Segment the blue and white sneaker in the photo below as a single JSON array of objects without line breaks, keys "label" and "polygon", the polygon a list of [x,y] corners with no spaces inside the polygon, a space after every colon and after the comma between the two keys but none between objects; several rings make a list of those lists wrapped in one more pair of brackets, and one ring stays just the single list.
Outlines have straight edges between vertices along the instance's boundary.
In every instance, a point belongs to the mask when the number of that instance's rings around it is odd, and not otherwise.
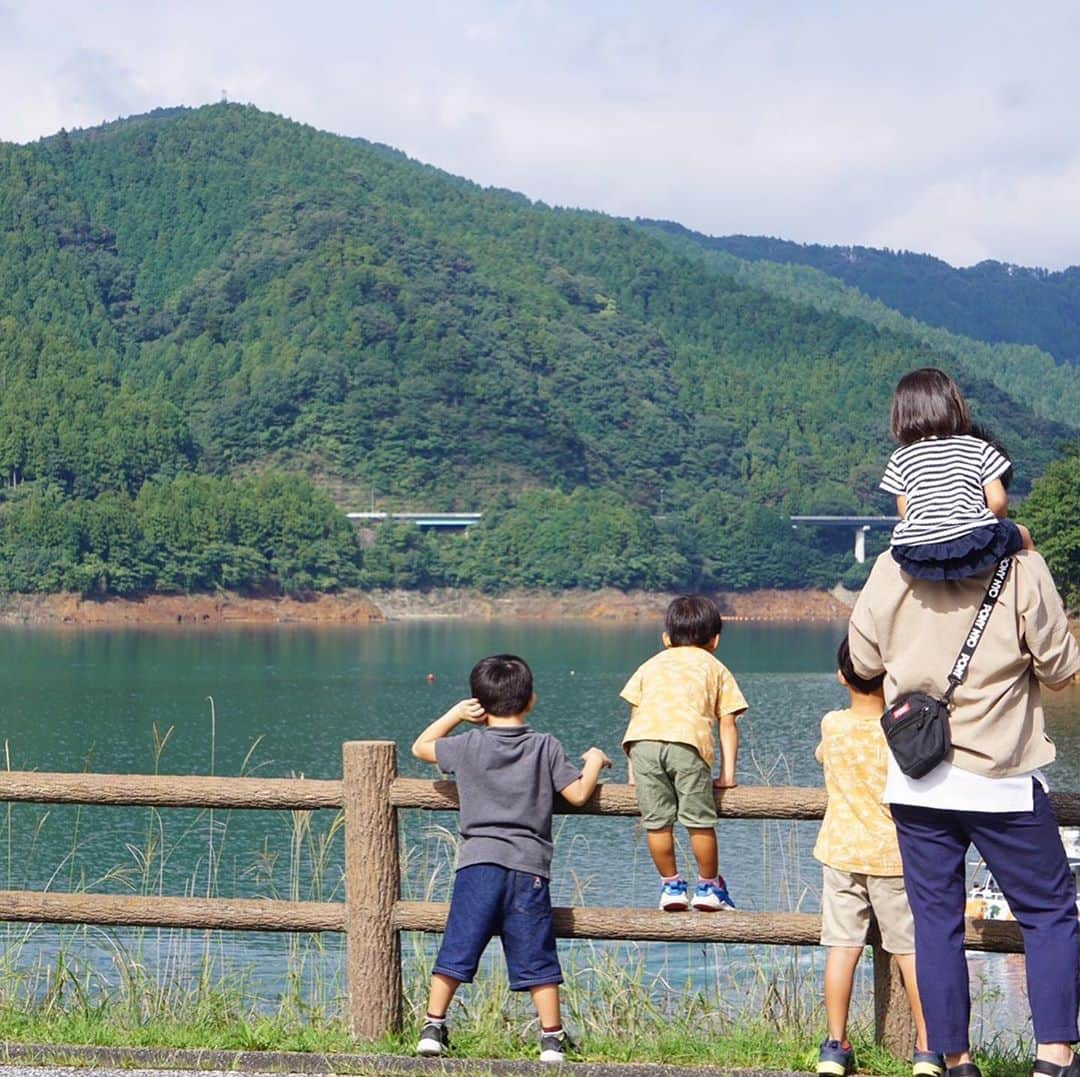
[{"label": "blue and white sneaker", "polygon": [[699,882],[694,893],[691,905],[694,910],[703,911],[714,911],[733,910],[735,906],[728,892],[723,878],[719,877],[719,886],[707,881]]},{"label": "blue and white sneaker", "polygon": [[842,1045],[840,1041],[827,1039],[821,1046],[819,1053],[819,1059],[816,1072],[819,1077],[845,1077],[855,1072],[855,1062],[854,1053],[851,1047]]},{"label": "blue and white sneaker", "polygon": [[688,890],[686,882],[681,877],[669,882],[665,882],[662,886],[659,901],[659,909],[663,911],[685,911],[688,907]]},{"label": "blue and white sneaker", "polygon": [[916,1047],[913,1052],[912,1063],[912,1071],[913,1077],[943,1077],[947,1069],[943,1055],[939,1053],[920,1050]]}]

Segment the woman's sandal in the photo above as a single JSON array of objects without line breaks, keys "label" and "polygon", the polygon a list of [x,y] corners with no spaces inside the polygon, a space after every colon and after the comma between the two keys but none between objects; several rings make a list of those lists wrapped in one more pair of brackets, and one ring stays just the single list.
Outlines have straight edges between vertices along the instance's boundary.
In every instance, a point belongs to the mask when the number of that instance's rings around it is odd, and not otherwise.
[{"label": "woman's sandal", "polygon": [[1032,1074],[1042,1077],[1080,1077],[1080,1056],[1074,1053],[1071,1062],[1064,1066],[1060,1066],[1044,1060],[1035,1060],[1033,1067]]}]

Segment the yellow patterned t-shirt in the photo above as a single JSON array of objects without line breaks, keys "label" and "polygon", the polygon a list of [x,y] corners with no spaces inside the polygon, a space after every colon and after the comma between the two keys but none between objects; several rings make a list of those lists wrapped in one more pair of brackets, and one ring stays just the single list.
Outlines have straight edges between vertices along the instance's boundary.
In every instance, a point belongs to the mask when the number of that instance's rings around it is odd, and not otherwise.
[{"label": "yellow patterned t-shirt", "polygon": [[632,706],[630,721],[622,742],[625,751],[631,742],[647,740],[686,744],[694,747],[711,769],[715,757],[714,730],[718,719],[723,715],[737,714],[747,709],[747,703],[730,671],[707,649],[691,645],[667,647],[642,664],[631,677],[619,695]]},{"label": "yellow patterned t-shirt", "polygon": [[823,767],[828,800],[825,815],[813,853],[820,862],[838,870],[880,876],[901,876],[903,872],[895,827],[888,807],[882,803],[887,767],[887,744],[877,716],[856,714],[848,708],[827,713],[821,723],[821,741],[814,754]]}]

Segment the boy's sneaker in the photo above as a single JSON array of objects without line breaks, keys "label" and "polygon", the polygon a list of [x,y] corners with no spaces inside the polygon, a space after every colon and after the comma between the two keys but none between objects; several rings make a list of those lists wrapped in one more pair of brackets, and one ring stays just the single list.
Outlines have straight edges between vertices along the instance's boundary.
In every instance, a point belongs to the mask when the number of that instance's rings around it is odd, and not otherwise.
[{"label": "boy's sneaker", "polygon": [[445,1024],[438,1024],[434,1022],[429,1022],[424,1025],[416,1050],[417,1054],[424,1057],[437,1057],[447,1052],[450,1047],[450,1040],[448,1031]]},{"label": "boy's sneaker", "polygon": [[912,1071],[913,1077],[944,1077],[946,1066],[943,1055],[933,1052],[920,1050],[916,1048],[913,1052],[912,1061]]},{"label": "boy's sneaker", "polygon": [[685,911],[688,906],[688,890],[686,882],[682,878],[678,878],[673,881],[663,883],[660,894],[659,903],[659,909],[663,911]]},{"label": "boy's sneaker", "polygon": [[577,1048],[564,1031],[553,1033],[542,1033],[540,1041],[540,1051],[539,1062],[544,1063],[561,1063],[565,1061],[568,1053],[577,1051]]},{"label": "boy's sneaker", "polygon": [[846,1077],[854,1072],[855,1068],[854,1052],[850,1045],[844,1047],[840,1041],[826,1039],[820,1048],[817,1069],[818,1077]]},{"label": "boy's sneaker", "polygon": [[691,904],[692,908],[699,911],[710,911],[733,910],[735,906],[726,888],[726,884],[721,876],[718,886],[710,882],[701,881],[696,888]]}]

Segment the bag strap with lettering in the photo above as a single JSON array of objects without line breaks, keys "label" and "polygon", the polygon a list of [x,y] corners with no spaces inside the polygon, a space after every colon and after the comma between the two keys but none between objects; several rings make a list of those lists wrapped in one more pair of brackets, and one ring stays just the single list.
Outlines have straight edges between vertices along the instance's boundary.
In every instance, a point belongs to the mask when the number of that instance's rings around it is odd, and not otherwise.
[{"label": "bag strap with lettering", "polygon": [[955,690],[964,680],[973,655],[985,631],[986,626],[1006,580],[1012,564],[1012,557],[1004,557],[998,564],[991,578],[985,595],[948,678],[948,687],[942,698],[946,704],[951,704],[951,699]]}]

